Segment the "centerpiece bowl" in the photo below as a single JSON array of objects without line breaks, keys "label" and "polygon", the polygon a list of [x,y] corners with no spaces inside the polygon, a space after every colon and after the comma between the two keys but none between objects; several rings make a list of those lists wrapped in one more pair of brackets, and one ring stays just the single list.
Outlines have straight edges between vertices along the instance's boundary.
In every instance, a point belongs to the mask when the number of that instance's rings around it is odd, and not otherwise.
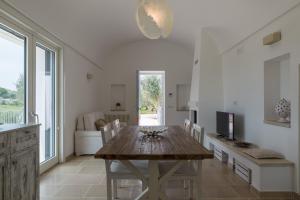
[{"label": "centerpiece bowl", "polygon": [[167,130],[168,128],[164,126],[143,126],[141,127],[140,127],[139,131],[143,133],[145,135],[149,137],[155,137],[161,134]]}]

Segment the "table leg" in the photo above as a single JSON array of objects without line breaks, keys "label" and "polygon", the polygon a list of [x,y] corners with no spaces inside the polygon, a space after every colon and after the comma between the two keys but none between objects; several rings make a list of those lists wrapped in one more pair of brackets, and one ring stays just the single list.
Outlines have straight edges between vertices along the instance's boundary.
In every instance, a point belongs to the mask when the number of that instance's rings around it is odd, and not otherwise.
[{"label": "table leg", "polygon": [[149,200],[159,200],[160,192],[159,176],[158,161],[154,160],[150,160],[149,163]]}]

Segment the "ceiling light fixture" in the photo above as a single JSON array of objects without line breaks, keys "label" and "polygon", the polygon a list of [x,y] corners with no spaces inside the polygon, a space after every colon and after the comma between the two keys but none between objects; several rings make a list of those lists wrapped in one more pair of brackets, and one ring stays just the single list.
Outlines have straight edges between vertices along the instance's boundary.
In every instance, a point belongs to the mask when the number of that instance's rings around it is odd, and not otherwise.
[{"label": "ceiling light fixture", "polygon": [[137,23],[140,30],[147,38],[152,39],[159,39],[160,37],[167,38],[170,34],[172,30],[173,26],[173,15],[171,10],[168,4],[167,5],[167,0],[139,0],[139,4],[137,9],[136,16]]}]

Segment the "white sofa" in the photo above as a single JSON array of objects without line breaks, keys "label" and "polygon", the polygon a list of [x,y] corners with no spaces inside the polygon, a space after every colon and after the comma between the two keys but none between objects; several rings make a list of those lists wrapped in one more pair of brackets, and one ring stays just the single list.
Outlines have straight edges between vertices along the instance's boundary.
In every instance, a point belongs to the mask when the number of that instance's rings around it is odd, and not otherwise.
[{"label": "white sofa", "polygon": [[104,119],[104,115],[103,112],[91,112],[93,113],[89,113],[81,115],[77,118],[77,122],[75,134],[75,152],[77,156],[82,155],[94,154],[102,147],[102,143],[101,132],[96,130],[95,121],[99,119]]},{"label": "white sofa", "polygon": [[95,124],[95,122],[99,119],[103,119],[108,122],[110,122],[114,120],[115,119],[120,119],[121,128],[122,127],[126,126],[129,120],[129,116],[128,113],[109,113],[105,114],[102,112],[92,112],[90,113],[82,114],[77,118],[77,122],[75,134],[75,153],[77,156],[84,155],[95,154],[102,146],[102,144],[101,131],[97,131]]}]

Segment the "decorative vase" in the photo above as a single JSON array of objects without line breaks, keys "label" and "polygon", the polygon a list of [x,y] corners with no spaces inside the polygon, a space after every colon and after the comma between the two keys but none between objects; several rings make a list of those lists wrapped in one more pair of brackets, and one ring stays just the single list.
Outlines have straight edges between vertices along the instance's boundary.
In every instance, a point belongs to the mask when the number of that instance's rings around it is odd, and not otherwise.
[{"label": "decorative vase", "polygon": [[282,98],[275,106],[275,112],[279,117],[278,123],[279,122],[288,122],[290,121],[289,118],[291,110],[291,105],[289,101],[284,98]]}]

